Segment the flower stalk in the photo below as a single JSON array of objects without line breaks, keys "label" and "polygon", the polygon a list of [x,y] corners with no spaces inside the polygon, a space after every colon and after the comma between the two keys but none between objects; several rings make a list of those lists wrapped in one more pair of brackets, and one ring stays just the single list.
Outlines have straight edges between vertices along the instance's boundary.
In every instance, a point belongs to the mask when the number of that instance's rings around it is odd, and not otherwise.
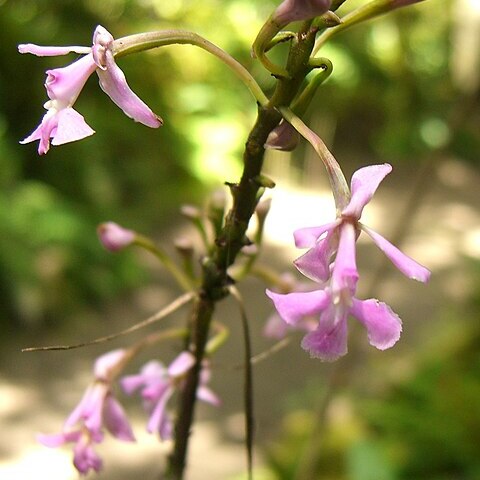
[{"label": "flower stalk", "polygon": [[178,30],[163,30],[132,35],[120,38],[114,41],[113,50],[116,57],[120,57],[126,55],[164,46],[179,44],[183,44],[192,45],[200,48],[215,56],[230,68],[245,85],[250,91],[260,105],[267,105],[268,99],[256,81],[244,66],[226,52],[211,42],[199,35],[193,32]]},{"label": "flower stalk", "polygon": [[265,144],[270,133],[282,119],[281,107],[291,104],[302,85],[306,76],[311,70],[309,63],[316,33],[316,29],[308,29],[298,34],[291,46],[286,66],[289,76],[278,79],[274,93],[267,104],[259,104],[256,121],[248,137],[243,156],[244,167],[240,182],[230,185],[233,201],[233,205],[226,217],[222,231],[216,239],[213,253],[204,259],[202,266],[202,282],[198,299],[194,304],[189,326],[190,334],[186,347],[195,357],[196,363],[188,372],[178,409],[175,430],[175,443],[169,462],[166,478],[173,480],[182,480],[184,477],[190,432],[194,416],[200,369],[204,355],[216,303],[227,296],[232,280],[226,271],[232,265],[241,249],[250,243],[246,236],[249,222],[255,211],[258,201],[258,193],[262,186],[260,181],[265,151]]}]

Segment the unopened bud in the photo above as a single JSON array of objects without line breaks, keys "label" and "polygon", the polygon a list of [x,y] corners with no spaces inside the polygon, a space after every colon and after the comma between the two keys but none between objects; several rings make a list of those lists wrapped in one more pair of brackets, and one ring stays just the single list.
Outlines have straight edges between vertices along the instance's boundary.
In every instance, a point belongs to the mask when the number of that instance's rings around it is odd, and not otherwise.
[{"label": "unopened bud", "polygon": [[201,218],[201,213],[199,209],[195,206],[191,205],[183,205],[180,210],[182,215],[191,220],[196,220],[200,218]]},{"label": "unopened bud", "polygon": [[331,4],[331,0],[284,0],[275,11],[273,15],[273,20],[279,25],[284,26],[292,22],[306,20],[322,15],[329,10]]},{"label": "unopened bud", "polygon": [[207,212],[207,216],[213,227],[216,237],[220,234],[223,224],[223,218],[225,213],[225,209],[227,200],[226,195],[224,189],[220,190],[216,190],[211,196],[208,205]]},{"label": "unopened bud", "polygon": [[252,244],[242,247],[241,252],[243,254],[248,257],[252,257],[258,254],[259,249],[258,249],[257,245],[256,245],[252,243]]},{"label": "unopened bud", "polygon": [[194,249],[194,248],[190,239],[185,237],[181,237],[177,239],[176,239],[174,243],[174,245],[177,251],[183,256],[189,256],[193,255]]},{"label": "unopened bud", "polygon": [[113,222],[106,222],[98,226],[97,231],[100,240],[103,246],[108,250],[113,252],[118,251],[132,244],[136,238],[136,234],[133,230],[126,229]]},{"label": "unopened bud", "polygon": [[272,130],[269,135],[265,144],[265,148],[273,149],[281,151],[293,151],[297,146],[300,140],[300,136],[298,132],[287,122],[281,121],[279,125]]},{"label": "unopened bud", "polygon": [[267,198],[267,199],[260,201],[257,206],[255,211],[260,221],[264,221],[271,207],[272,200],[271,198]]}]

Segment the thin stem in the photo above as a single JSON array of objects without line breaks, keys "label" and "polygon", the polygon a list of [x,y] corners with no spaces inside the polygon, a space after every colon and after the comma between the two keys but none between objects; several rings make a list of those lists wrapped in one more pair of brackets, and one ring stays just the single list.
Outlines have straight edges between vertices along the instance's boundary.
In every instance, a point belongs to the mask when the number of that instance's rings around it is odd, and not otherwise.
[{"label": "thin stem", "polygon": [[161,248],[157,246],[149,239],[138,234],[135,239],[135,244],[150,252],[158,258],[169,272],[170,272],[180,287],[187,292],[191,291],[195,288],[195,284],[188,275],[183,272],[167,254]]},{"label": "thin stem", "polygon": [[278,24],[272,15],[262,27],[255,40],[252,47],[252,51],[256,57],[269,72],[276,77],[280,78],[285,77],[289,77],[289,73],[285,68],[275,64],[265,55],[265,52],[271,48],[271,43],[275,36],[281,29],[283,25]]},{"label": "thin stem", "polygon": [[253,456],[254,426],[253,384],[252,366],[251,341],[249,324],[244,301],[239,291],[232,285],[229,290],[235,300],[236,300],[240,310],[242,325],[244,345],[244,396],[245,418],[246,442],[248,473],[248,479],[252,480]]},{"label": "thin stem", "polygon": [[332,28],[326,30],[318,37],[313,50],[314,56],[319,50],[331,37],[357,24],[374,18],[400,7],[419,2],[424,0],[406,0],[402,1],[392,0],[374,0],[364,5],[363,5],[344,16],[341,20],[340,24]]},{"label": "thin stem", "polygon": [[159,321],[166,317],[194,298],[195,294],[193,292],[189,292],[179,297],[155,314],[140,322],[130,327],[119,332],[98,338],[91,341],[79,343],[80,344],[47,346],[39,347],[30,347],[22,349],[22,352],[28,352],[52,350],[67,350],[79,348],[91,345],[103,343],[134,332]]},{"label": "thin stem", "polygon": [[163,46],[175,44],[189,44],[200,48],[215,56],[228,66],[247,87],[260,105],[267,105],[268,99],[256,81],[244,66],[226,52],[211,42],[199,35],[193,32],[178,30],[165,30],[132,35],[115,40],[113,46],[114,54],[118,57]]},{"label": "thin stem", "polygon": [[[249,222],[255,211],[259,198],[259,190],[262,186],[261,177],[266,143],[268,136],[281,120],[282,116],[279,111],[279,107],[289,105],[297,94],[311,68],[309,64],[310,55],[315,41],[316,30],[312,29],[299,35],[298,41],[292,43],[286,67],[291,77],[278,79],[277,85],[271,99],[266,103],[260,102],[256,121],[248,137],[243,157],[244,169],[239,183],[229,184],[233,198],[233,205],[227,216],[222,230],[216,239],[213,252],[202,261],[202,284],[192,314],[189,326],[190,334],[186,346],[195,357],[196,363],[187,373],[178,408],[178,413],[175,428],[175,442],[165,479],[183,480],[190,436],[196,403],[196,393],[199,382],[199,375],[216,303],[227,296],[232,280],[226,271],[233,264],[241,248],[249,243],[246,234]],[[188,42],[182,37],[180,43],[191,43],[192,36],[188,36]],[[153,39],[158,43],[158,38]]]},{"label": "thin stem", "polygon": [[342,171],[338,163],[319,136],[314,133],[307,125],[288,108],[284,107],[280,107],[279,109],[285,119],[310,143],[317,153],[324,164],[328,175],[335,201],[337,211],[342,211],[347,205],[350,198],[350,190]]},{"label": "thin stem", "polygon": [[120,361],[119,361],[109,373],[109,381],[111,382],[121,374],[129,363],[142,351],[146,348],[161,341],[184,337],[189,333],[186,328],[173,328],[159,332],[155,332],[150,334],[127,349],[124,350],[124,354]]},{"label": "thin stem", "polygon": [[218,322],[214,322],[211,329],[216,329],[217,333],[210,339],[206,345],[205,351],[207,355],[211,355],[217,351],[225,342],[228,338],[230,333],[228,328],[224,325]]}]

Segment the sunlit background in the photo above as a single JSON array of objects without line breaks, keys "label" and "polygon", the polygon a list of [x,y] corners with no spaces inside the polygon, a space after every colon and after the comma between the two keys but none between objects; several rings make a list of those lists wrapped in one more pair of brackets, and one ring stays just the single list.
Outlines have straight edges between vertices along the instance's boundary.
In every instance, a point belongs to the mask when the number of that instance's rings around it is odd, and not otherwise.
[{"label": "sunlit background", "polygon": [[[255,117],[256,105],[246,88],[218,61],[192,46],[171,46],[119,60],[132,88],[166,121],[160,130],[151,130],[129,120],[100,90],[93,75],[75,106],[98,133],[80,142],[53,148],[45,157],[38,157],[35,144],[18,145],[40,122],[46,97],[43,86],[45,69],[64,65],[73,58],[40,58],[18,54],[16,44],[30,42],[45,45],[89,45],[94,27],[100,23],[116,37],[149,30],[179,28],[196,31],[232,54],[252,72],[267,93],[274,83],[249,53],[257,31],[278,2],[246,0],[0,0],[0,313],[2,346],[0,355],[0,479],[76,479],[69,448],[50,450],[34,442],[36,432],[56,433],[88,384],[93,360],[105,350],[126,345],[120,340],[110,345],[66,352],[20,354],[22,346],[80,342],[125,328],[156,311],[179,293],[159,264],[141,252],[106,253],[94,232],[101,221],[111,220],[151,236],[175,256],[172,242],[183,235],[199,240],[179,211],[181,203],[205,204],[210,193],[239,178],[243,143]],[[343,480],[480,479],[480,168],[480,3],[476,0],[428,0],[340,34],[320,52],[334,63],[334,71],[303,118],[328,144],[348,175],[363,165],[388,162],[395,166],[361,219],[434,271],[429,285],[414,284],[382,260],[382,255],[367,238],[359,239],[360,297],[373,296],[389,303],[404,321],[403,340],[391,351],[379,352],[368,346],[365,332],[351,323],[350,355],[331,366],[312,360],[299,348],[300,336],[293,335],[290,345],[256,366],[257,480]],[[229,300],[222,303],[217,317],[233,331],[227,345],[214,360],[213,387],[223,399],[222,408],[201,407],[194,437],[188,480],[231,480],[245,478],[242,407],[241,337],[236,308]],[[268,152],[265,171],[278,185],[266,194],[273,200],[260,261],[282,272],[293,272],[291,261],[299,255],[292,245],[292,230],[330,221],[335,212],[324,169],[310,146],[301,144],[294,153]],[[157,478],[169,447],[144,433],[145,417],[137,402],[126,399],[138,441],[134,447],[109,438],[99,449],[106,465],[100,479]],[[265,283],[249,278],[241,287],[252,325],[255,354],[273,345],[260,334],[272,307],[263,295]],[[157,357],[171,359],[178,345],[164,345]],[[341,15],[365,1],[348,0],[337,12]],[[178,312],[169,323],[183,324],[188,310]]]}]

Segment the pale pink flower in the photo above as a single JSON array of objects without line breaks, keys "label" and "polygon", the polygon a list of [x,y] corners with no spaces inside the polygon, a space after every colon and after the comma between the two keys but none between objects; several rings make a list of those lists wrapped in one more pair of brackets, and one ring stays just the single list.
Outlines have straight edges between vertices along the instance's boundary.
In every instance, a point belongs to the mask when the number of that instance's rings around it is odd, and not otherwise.
[{"label": "pale pink flower", "polygon": [[311,356],[326,361],[333,361],[347,353],[347,319],[350,314],[358,319],[367,329],[370,344],[382,350],[392,347],[398,341],[402,329],[399,317],[391,310],[389,306],[374,299],[361,301],[354,297],[359,276],[356,266],[355,251],[350,248],[352,237],[354,242],[355,230],[347,226],[340,238],[336,260],[333,266],[328,284],[322,289],[309,292],[298,292],[282,295],[267,290],[267,294],[274,304],[281,318],[288,324],[296,327],[307,318],[316,317],[318,322],[316,328],[308,333],[302,340],[302,347],[309,352]]},{"label": "pale pink flower", "polygon": [[19,53],[29,53],[39,56],[51,56],[64,55],[72,52],[86,54],[78,60],[66,67],[48,70],[45,85],[49,99],[44,106],[47,111],[40,124],[30,135],[20,142],[25,144],[39,139],[38,154],[44,154],[48,152],[50,145],[59,145],[82,139],[95,133],[73,106],[90,75],[96,70],[99,77],[100,85],[105,92],[124,112],[129,117],[152,128],[156,128],[162,125],[162,121],[129,87],[123,73],[115,62],[112,49],[114,38],[103,26],[97,26],[93,38],[93,47],[70,46],[66,47],[48,47],[31,44],[22,44],[18,46]]},{"label": "pale pink flower", "polygon": [[57,447],[70,442],[75,443],[74,450],[74,465],[81,474],[86,474],[91,469],[98,472],[102,466],[102,459],[94,452],[93,445],[102,442],[104,437],[103,431],[104,427],[115,437],[123,441],[135,441],[133,433],[123,408],[114,396],[111,387],[111,381],[117,367],[123,359],[125,354],[125,350],[116,350],[98,357],[94,367],[95,381],[88,387],[80,402],[65,422],[61,433],[49,435],[41,434],[37,436],[38,441],[48,447]]},{"label": "pale pink flower", "polygon": [[[139,374],[122,377],[121,386],[127,394],[131,394],[137,390],[141,389],[141,395],[144,401],[144,406],[150,415],[147,425],[147,432],[152,433],[158,433],[161,440],[166,440],[172,438],[173,430],[173,420],[167,409],[167,404],[177,388],[181,389],[185,375],[191,369],[195,362],[195,358],[190,352],[184,351],[177,356],[167,368],[160,362],[153,360],[144,365]],[[210,371],[207,365],[203,365],[200,375],[200,382],[197,392],[197,398],[208,403],[218,406],[221,400],[207,387],[210,377]]]},{"label": "pale pink flower", "polygon": [[[402,273],[411,278],[424,282],[429,279],[430,273],[427,269],[403,253],[378,234],[359,222],[364,207],[370,201],[383,178],[391,171],[391,165],[385,164],[371,166],[360,169],[353,174],[351,185],[351,196],[335,221],[325,225],[297,230],[294,234],[297,247],[308,247],[308,251],[294,262],[299,271],[309,278],[321,284],[321,289],[310,292],[297,292],[283,295],[267,290],[267,294],[272,300],[281,318],[289,325],[298,326],[307,317],[315,316],[318,320],[317,327],[303,338],[302,347],[309,351],[311,355],[326,361],[332,361],[347,353],[347,319],[350,314],[359,320],[367,329],[370,344],[381,350],[392,347],[399,338],[402,330],[400,318],[386,304],[374,299],[360,300],[355,297],[359,276],[356,264],[356,241],[361,230],[369,234],[379,247]],[[331,258],[336,254],[334,263]]]}]

